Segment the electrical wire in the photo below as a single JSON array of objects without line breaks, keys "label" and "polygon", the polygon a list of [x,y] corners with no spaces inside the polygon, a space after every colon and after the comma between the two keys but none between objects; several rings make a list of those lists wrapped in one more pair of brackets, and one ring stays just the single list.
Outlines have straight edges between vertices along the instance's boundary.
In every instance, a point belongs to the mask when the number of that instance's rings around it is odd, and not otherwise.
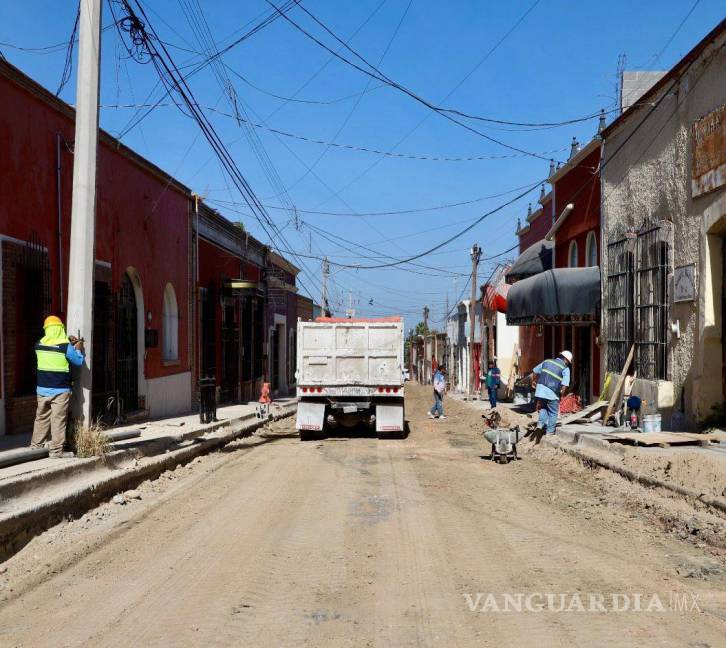
[{"label": "electrical wire", "polygon": [[[475,155],[459,156],[407,153],[399,153],[392,151],[386,151],[374,148],[319,139],[294,133],[254,122],[248,122],[252,127],[289,138],[309,143],[330,147],[385,156],[394,158],[424,161],[453,162],[464,162],[521,158],[527,155],[518,153],[493,155]],[[104,104],[99,107],[110,109],[139,108],[154,108],[174,106],[173,102],[164,102],[151,104]],[[242,119],[232,114],[210,106],[200,106],[201,108],[232,119]],[[559,147],[561,148],[538,152],[545,156],[563,152],[571,147]]]},{"label": "electrical wire", "polygon": [[[397,90],[451,122],[491,142],[510,150],[525,154],[530,157],[545,160],[549,159],[538,154],[507,143],[486,134],[453,117],[450,113],[444,111],[430,101],[418,95],[401,84],[394,81],[385,75],[348,45],[304,7],[300,4],[300,8],[336,40],[340,43],[355,56],[371,69],[369,70],[333,50],[294,20],[287,14],[280,13],[281,17],[308,38],[343,62],[362,73],[387,85]],[[264,0],[271,6],[277,10],[277,5],[271,0]]]},{"label": "electrical wire", "polygon": [[80,15],[80,0],[78,6],[74,22],[68,43],[67,44],[64,66],[59,85],[54,96],[58,97],[70,79],[73,65],[73,55],[74,45],[76,41],[76,36],[78,28]]},{"label": "electrical wire", "polygon": [[[285,238],[264,209],[249,183],[239,169],[211,124],[203,113],[197,107],[197,103],[187,83],[164,45],[156,46],[158,39],[156,33],[139,1],[133,0],[144,23],[131,7],[129,0],[119,0],[118,4],[122,7],[126,14],[121,21],[116,22],[122,37],[124,30],[128,32],[132,45],[128,47],[130,55],[134,55],[137,44],[141,44],[168,91],[178,94],[187,108],[194,116],[207,141],[218,156],[225,170],[252,211],[261,227],[267,234],[273,247],[281,251],[275,243],[275,239],[279,240],[283,251],[294,257],[295,253],[290,247]],[[312,294],[299,277],[300,285],[312,298]],[[272,235],[271,230],[276,233],[276,237]]]}]

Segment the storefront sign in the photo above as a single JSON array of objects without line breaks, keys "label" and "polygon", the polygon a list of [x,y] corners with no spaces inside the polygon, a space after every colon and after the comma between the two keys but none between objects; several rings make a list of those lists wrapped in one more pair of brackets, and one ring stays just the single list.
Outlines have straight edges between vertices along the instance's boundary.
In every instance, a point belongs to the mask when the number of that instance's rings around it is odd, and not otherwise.
[{"label": "storefront sign", "polygon": [[692,264],[674,268],[674,302],[682,302],[695,300],[696,292],[696,271],[695,264]]},{"label": "storefront sign", "polygon": [[716,189],[726,184],[726,105],[724,105],[695,122],[692,128],[693,139],[692,174],[692,196],[696,197]]}]

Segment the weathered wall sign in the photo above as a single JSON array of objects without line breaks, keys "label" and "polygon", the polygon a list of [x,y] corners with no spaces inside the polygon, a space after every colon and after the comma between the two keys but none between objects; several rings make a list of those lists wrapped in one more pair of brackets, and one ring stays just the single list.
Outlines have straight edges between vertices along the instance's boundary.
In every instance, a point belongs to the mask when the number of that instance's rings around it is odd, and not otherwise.
[{"label": "weathered wall sign", "polygon": [[696,268],[694,263],[689,265],[682,266],[674,268],[674,302],[678,302],[691,301],[695,300],[697,291],[696,280]]},{"label": "weathered wall sign", "polygon": [[726,104],[708,114],[695,122],[692,128],[693,141],[692,148],[692,196],[696,197],[715,189],[726,184]]}]

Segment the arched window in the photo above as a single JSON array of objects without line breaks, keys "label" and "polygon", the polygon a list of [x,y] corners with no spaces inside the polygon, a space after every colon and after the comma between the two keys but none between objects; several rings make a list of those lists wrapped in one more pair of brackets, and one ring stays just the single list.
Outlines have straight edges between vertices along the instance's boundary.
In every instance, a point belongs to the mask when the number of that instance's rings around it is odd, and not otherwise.
[{"label": "arched window", "polygon": [[164,289],[163,311],[163,361],[174,361],[178,360],[178,335],[179,321],[177,301],[174,289],[169,282]]},{"label": "arched window", "polygon": [[586,266],[593,267],[598,265],[597,241],[596,236],[594,231],[590,231],[587,236],[586,243]]},{"label": "arched window", "polygon": [[573,240],[570,244],[569,248],[568,259],[568,267],[578,267],[578,247],[577,242]]}]

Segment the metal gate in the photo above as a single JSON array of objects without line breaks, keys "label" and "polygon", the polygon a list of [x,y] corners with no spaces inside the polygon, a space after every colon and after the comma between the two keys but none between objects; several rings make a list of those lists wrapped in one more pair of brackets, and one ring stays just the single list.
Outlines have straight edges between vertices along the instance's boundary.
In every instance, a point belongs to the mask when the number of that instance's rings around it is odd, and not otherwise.
[{"label": "metal gate", "polygon": [[138,410],[138,353],[137,308],[134,289],[129,276],[125,273],[122,278],[117,296],[116,313],[116,384],[119,401],[119,409],[122,414]]},{"label": "metal gate", "polygon": [[34,347],[35,343],[42,333],[42,326],[44,318],[51,313],[50,270],[48,255],[37,234],[33,232],[28,243],[23,246],[15,267],[15,288],[13,292],[15,311],[15,322],[11,323],[11,332],[14,327],[15,349],[15,396],[34,395],[36,387],[36,361]]},{"label": "metal gate", "polygon": [[92,380],[92,416],[94,420],[98,419],[107,424],[114,424],[120,415],[115,387],[114,354],[114,300],[109,284],[102,281],[96,281],[94,287]]}]

